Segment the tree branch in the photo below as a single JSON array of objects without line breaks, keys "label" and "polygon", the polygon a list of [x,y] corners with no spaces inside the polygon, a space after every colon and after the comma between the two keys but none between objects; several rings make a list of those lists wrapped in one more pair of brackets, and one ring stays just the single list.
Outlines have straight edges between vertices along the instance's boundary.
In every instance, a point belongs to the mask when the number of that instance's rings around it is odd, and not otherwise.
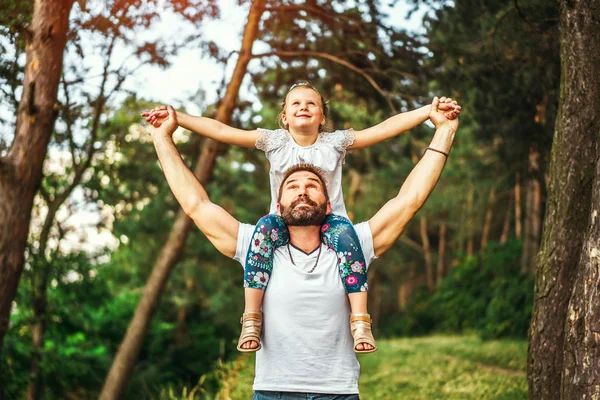
[{"label": "tree branch", "polygon": [[310,6],[304,5],[291,5],[287,6],[266,7],[264,11],[273,12],[286,12],[301,11],[305,11],[312,14],[317,15],[325,19],[334,20],[342,20],[350,22],[357,25],[357,27],[361,25],[361,21],[357,20],[353,18],[344,16],[337,13],[333,14],[326,13],[324,10],[319,7]]},{"label": "tree branch", "polygon": [[388,94],[379,86],[371,76],[359,68],[345,60],[330,54],[320,52],[303,50],[298,51],[276,51],[259,54],[255,54],[250,57],[255,58],[259,58],[272,56],[283,57],[314,57],[326,59],[341,65],[364,77],[379,94],[383,97],[394,114],[398,112],[389,98]]},{"label": "tree branch", "polygon": [[418,243],[409,238],[405,235],[400,236],[400,241],[422,254],[424,251],[423,247]]}]

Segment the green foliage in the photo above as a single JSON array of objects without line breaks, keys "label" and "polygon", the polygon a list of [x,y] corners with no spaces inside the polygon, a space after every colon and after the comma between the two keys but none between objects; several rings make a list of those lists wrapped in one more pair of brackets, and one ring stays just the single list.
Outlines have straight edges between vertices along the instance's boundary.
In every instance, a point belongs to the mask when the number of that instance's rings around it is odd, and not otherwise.
[{"label": "green foliage", "polygon": [[533,277],[520,271],[520,242],[512,241],[502,245],[491,243],[483,256],[463,256],[453,268],[448,277],[441,282],[434,293],[430,293],[424,288],[417,290],[405,310],[387,317],[382,323],[381,331],[382,335],[420,335],[434,331],[447,333],[476,332],[484,339],[491,339],[508,337],[525,338],[530,321],[533,299]]},{"label": "green foliage", "polygon": [[533,277],[520,272],[520,242],[512,241],[503,245],[491,244],[483,256],[471,257],[464,257],[437,289],[431,304],[437,312],[438,328],[443,331],[460,332],[471,330],[476,330],[485,338],[514,337],[526,337],[533,301]]}]

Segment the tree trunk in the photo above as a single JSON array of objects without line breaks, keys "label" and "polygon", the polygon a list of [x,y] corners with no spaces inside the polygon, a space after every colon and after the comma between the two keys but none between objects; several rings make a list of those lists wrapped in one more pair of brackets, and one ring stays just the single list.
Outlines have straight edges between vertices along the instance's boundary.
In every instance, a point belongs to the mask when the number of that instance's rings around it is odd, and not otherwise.
[{"label": "tree trunk", "polygon": [[[570,174],[576,173],[580,186],[587,191],[589,187],[589,173],[595,161],[595,173],[589,207],[578,210],[576,215],[583,221],[586,216],[589,221],[581,250],[576,276],[567,313],[564,344],[561,389],[561,399],[600,399],[600,201],[600,75],[597,68],[600,63],[600,0],[574,1],[561,3],[561,54],[562,66],[566,73],[561,81],[566,87],[560,91],[566,94],[564,115],[569,124],[561,125],[569,135],[569,139],[577,141],[583,147],[588,147],[585,153],[572,153],[572,158],[581,158],[586,165],[585,170],[581,171],[575,166],[571,167]],[[571,237],[564,237],[570,242]],[[586,227],[581,223],[580,228]]]},{"label": "tree trunk", "polygon": [[415,262],[408,262],[408,269],[407,280],[400,285],[397,290],[398,296],[398,307],[400,311],[405,311],[412,297],[414,290],[422,286],[426,286],[426,279],[424,275],[417,273],[417,267]]},{"label": "tree trunk", "polygon": [[444,223],[440,226],[439,235],[438,251],[437,270],[437,284],[439,285],[442,281],[445,275],[444,260],[445,256],[446,238],[447,225]]},{"label": "tree trunk", "polygon": [[517,239],[521,238],[522,227],[521,214],[521,193],[520,178],[520,174],[517,172],[514,189],[515,207],[515,235]]},{"label": "tree trunk", "polygon": [[525,211],[525,221],[523,241],[523,248],[521,260],[521,270],[525,273],[529,273],[533,271],[539,246],[541,231],[541,202],[542,192],[541,184],[538,179],[539,173],[539,153],[532,149],[529,155],[529,169],[531,177],[527,182],[526,188]]},{"label": "tree trunk", "polygon": [[429,240],[427,232],[427,221],[426,216],[423,215],[420,219],[420,230],[421,238],[423,245],[424,257],[426,270],[427,288],[432,291],[435,287],[435,283],[434,270],[432,260],[431,249]]},{"label": "tree trunk", "polygon": [[189,343],[189,338],[187,326],[187,318],[189,303],[190,303],[189,299],[193,298],[196,287],[195,280],[191,277],[185,277],[185,287],[183,304],[180,305],[177,314],[175,334],[175,345],[178,347],[186,347]]},{"label": "tree trunk", "polygon": [[[598,134],[600,130],[600,75],[597,70],[600,60],[600,0],[563,0],[560,4],[561,46],[561,74],[559,107],[551,159],[547,207],[542,244],[536,265],[536,279],[533,312],[529,335],[528,366],[528,378],[530,398],[548,400],[563,398],[568,399],[598,398],[600,383],[598,379],[598,283],[597,279],[598,257],[597,250],[598,236],[598,172]],[[573,292],[572,306],[567,318],[567,313]],[[591,188],[596,173],[595,192]],[[592,280],[594,267],[596,270],[596,281]],[[596,196],[592,207],[592,192]],[[573,289],[576,276],[578,286]]]},{"label": "tree trunk", "polygon": [[45,255],[50,231],[60,204],[56,203],[48,204],[48,210],[40,237],[40,248],[35,260],[32,283],[32,301],[34,317],[34,323],[32,327],[32,344],[30,374],[27,392],[27,400],[36,400],[40,397],[42,389],[41,368],[40,369],[41,355],[44,345],[44,335],[46,326],[47,318],[46,312],[47,308],[47,286],[50,273],[50,266],[46,259]]},{"label": "tree trunk", "polygon": [[[54,223],[57,212],[73,191],[81,182],[85,173],[91,164],[92,159],[96,151],[95,143],[98,135],[103,110],[107,100],[106,89],[109,73],[111,50],[105,60],[103,76],[98,96],[93,101],[93,116],[89,141],[84,157],[78,163],[73,152],[72,154],[73,174],[70,178],[70,183],[62,192],[58,192],[51,196],[47,195],[44,191],[39,191],[46,202],[48,210],[44,222],[39,241],[39,250],[35,256],[36,262],[35,268],[33,271],[32,300],[34,315],[34,324],[32,328],[32,351],[30,373],[27,395],[28,400],[38,400],[42,394],[42,381],[41,370],[39,365],[44,344],[44,335],[47,322],[47,288],[50,275],[51,262],[46,258],[46,250],[51,228]],[[125,78],[123,78],[115,85],[113,92],[119,89]],[[69,130],[75,120],[68,118],[66,122]],[[68,84],[65,83],[65,93],[68,93]],[[71,145],[75,146],[70,137]]]},{"label": "tree trunk", "polygon": [[[585,238],[582,252],[577,269],[578,273],[575,281],[567,314],[567,322],[565,332],[562,385],[562,399],[591,399],[600,398],[600,259],[600,160],[597,160],[595,180],[592,192],[592,202],[590,212],[590,223]],[[596,154],[600,154],[600,126],[597,122]],[[600,100],[595,110],[600,110]]]},{"label": "tree trunk", "polygon": [[467,244],[466,253],[469,257],[473,255],[474,248],[474,244],[473,223],[474,225],[473,216],[473,209],[474,193],[474,189],[472,184],[469,189],[467,201]]},{"label": "tree trunk", "polygon": [[[100,400],[106,400],[119,398],[134,367],[145,336],[169,276],[179,257],[184,247],[185,241],[193,223],[181,209],[177,213],[174,225],[165,244],[162,249],[148,279],[144,292],[113,362],[100,396]],[[225,95],[218,108],[216,115],[216,119],[224,123],[228,123],[232,114],[243,78],[252,55],[251,50],[257,35],[259,23],[264,10],[265,0],[254,0],[250,9],[247,24],[244,31],[242,45],[234,72]],[[212,172],[218,148],[218,143],[208,139],[204,141],[200,157],[194,170],[194,174],[202,184],[206,184]]]},{"label": "tree trunk", "polygon": [[14,141],[6,157],[0,160],[0,353],[8,324],[10,311],[23,267],[24,253],[29,227],[34,196],[40,184],[43,163],[56,118],[55,107],[59,82],[62,70],[63,55],[66,44],[70,10],[73,4],[72,0],[53,1],[37,0],[35,4],[26,47],[27,54],[22,95],[18,110]]},{"label": "tree trunk", "polygon": [[495,187],[492,187],[490,191],[488,205],[485,216],[483,229],[480,249],[481,253],[484,253],[486,248],[489,236],[493,214],[493,208],[495,201]]},{"label": "tree trunk", "polygon": [[509,204],[506,210],[504,220],[503,227],[501,235],[499,242],[502,244],[506,243],[510,230],[510,224],[512,212],[512,208],[514,200],[514,192],[512,192],[510,196],[509,203]]}]

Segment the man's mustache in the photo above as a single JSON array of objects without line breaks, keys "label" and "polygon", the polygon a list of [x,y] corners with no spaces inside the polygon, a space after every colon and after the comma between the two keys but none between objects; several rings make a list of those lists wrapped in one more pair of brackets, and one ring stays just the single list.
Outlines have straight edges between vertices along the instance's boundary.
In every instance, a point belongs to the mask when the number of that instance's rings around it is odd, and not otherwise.
[{"label": "man's mustache", "polygon": [[314,207],[318,207],[320,205],[316,202],[312,200],[307,197],[301,197],[297,199],[293,201],[292,200],[292,204],[290,204],[290,208],[294,208],[299,204],[307,204],[310,206]]},{"label": "man's mustache", "polygon": [[318,207],[318,203],[317,203],[309,198],[307,197],[303,197],[295,200],[291,203],[290,208],[294,208],[299,204],[307,204],[313,207]]}]

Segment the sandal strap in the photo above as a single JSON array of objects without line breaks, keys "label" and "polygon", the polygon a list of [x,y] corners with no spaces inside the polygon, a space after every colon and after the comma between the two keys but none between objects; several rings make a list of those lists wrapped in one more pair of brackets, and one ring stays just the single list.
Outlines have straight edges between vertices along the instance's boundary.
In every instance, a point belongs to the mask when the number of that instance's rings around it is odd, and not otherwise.
[{"label": "sandal strap", "polygon": [[243,313],[241,318],[240,319],[240,323],[242,323],[243,325],[244,320],[251,318],[254,319],[258,319],[262,320],[262,315],[263,317],[262,311],[249,311]]},{"label": "sandal strap", "polygon": [[260,336],[262,329],[262,312],[258,311],[244,312],[240,320],[242,325],[241,332],[238,342],[238,349],[241,349],[241,345],[249,341],[255,341],[259,343],[259,347],[250,351],[257,351],[260,347]]},{"label": "sandal strap", "polygon": [[372,323],[372,320],[369,314],[351,314],[350,317],[350,321],[351,323],[357,321],[362,321],[370,323]]},{"label": "sandal strap", "polygon": [[[371,319],[369,314],[351,314],[350,323],[351,333],[353,337],[354,341],[354,348],[355,352],[359,353],[364,352],[372,352],[378,349],[377,348],[371,329]],[[356,350],[356,345],[361,344],[368,344],[374,347],[372,350]]]}]

